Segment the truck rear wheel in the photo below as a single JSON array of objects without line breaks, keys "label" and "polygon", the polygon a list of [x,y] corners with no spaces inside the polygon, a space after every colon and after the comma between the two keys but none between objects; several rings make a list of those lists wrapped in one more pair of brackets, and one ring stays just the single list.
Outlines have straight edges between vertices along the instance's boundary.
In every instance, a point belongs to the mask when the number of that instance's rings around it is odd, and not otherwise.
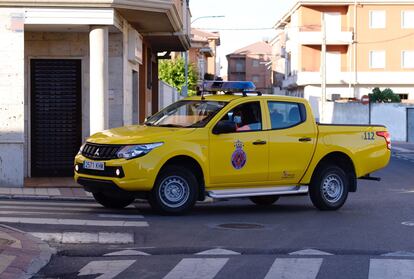
[{"label": "truck rear wheel", "polygon": [[255,196],[249,197],[250,200],[257,205],[264,206],[269,206],[276,202],[279,198],[279,196],[274,195],[270,195],[268,196]]},{"label": "truck rear wheel", "polygon": [[112,196],[105,193],[99,192],[94,192],[93,195],[94,199],[100,204],[106,208],[117,209],[119,209],[124,208],[134,202],[135,198],[136,197],[128,197]]},{"label": "truck rear wheel", "polygon": [[326,164],[321,166],[317,169],[313,178],[311,182],[309,192],[311,200],[314,206],[321,210],[336,210],[342,207],[346,200],[348,195],[349,187],[349,182],[346,174],[343,169],[335,165],[328,165]]},{"label": "truck rear wheel", "polygon": [[161,171],[149,196],[149,202],[152,208],[163,214],[174,215],[182,214],[190,210],[194,205],[197,199],[198,191],[198,183],[196,178],[193,173],[184,167],[172,166],[167,166]]}]

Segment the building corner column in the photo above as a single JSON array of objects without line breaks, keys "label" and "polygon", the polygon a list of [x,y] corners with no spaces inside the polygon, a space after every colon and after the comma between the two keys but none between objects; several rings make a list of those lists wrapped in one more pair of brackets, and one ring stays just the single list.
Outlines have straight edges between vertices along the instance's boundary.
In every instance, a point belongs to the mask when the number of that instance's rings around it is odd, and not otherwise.
[{"label": "building corner column", "polygon": [[108,80],[109,76],[108,65],[108,26],[92,26],[89,35],[90,59],[90,135],[109,128],[109,122],[108,89]]},{"label": "building corner column", "polygon": [[24,181],[24,141],[25,135],[24,112],[25,109],[24,92],[24,9],[18,8],[0,8],[0,58],[1,56],[0,71],[0,187],[23,187]]}]

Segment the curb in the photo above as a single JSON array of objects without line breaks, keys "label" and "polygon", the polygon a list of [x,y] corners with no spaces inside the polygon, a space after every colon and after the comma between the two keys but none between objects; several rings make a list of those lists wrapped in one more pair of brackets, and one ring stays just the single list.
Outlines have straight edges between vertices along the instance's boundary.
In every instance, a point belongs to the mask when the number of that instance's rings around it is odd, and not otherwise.
[{"label": "curb", "polygon": [[4,225],[0,224],[0,230],[3,234],[1,235],[14,242],[12,244],[6,246],[0,256],[0,258],[9,259],[9,261],[0,272],[0,278],[21,279],[31,278],[34,275],[42,268],[49,263],[52,256],[56,251],[48,246],[49,245],[27,233],[17,229]]}]

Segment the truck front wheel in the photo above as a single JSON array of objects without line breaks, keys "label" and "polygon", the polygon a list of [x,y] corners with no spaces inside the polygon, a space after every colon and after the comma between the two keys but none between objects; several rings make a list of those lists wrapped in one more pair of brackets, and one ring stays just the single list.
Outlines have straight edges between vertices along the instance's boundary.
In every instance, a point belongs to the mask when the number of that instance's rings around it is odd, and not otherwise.
[{"label": "truck front wheel", "polygon": [[198,183],[196,178],[193,173],[184,167],[174,166],[166,166],[160,173],[149,196],[149,202],[152,208],[164,214],[182,214],[190,210],[194,205],[197,199],[198,191]]},{"label": "truck front wheel", "polygon": [[310,186],[309,192],[311,200],[314,206],[321,210],[336,210],[342,207],[346,200],[348,195],[349,187],[349,182],[345,173],[343,169],[335,165],[328,165],[324,164],[319,167],[316,171],[314,176],[311,181]]}]

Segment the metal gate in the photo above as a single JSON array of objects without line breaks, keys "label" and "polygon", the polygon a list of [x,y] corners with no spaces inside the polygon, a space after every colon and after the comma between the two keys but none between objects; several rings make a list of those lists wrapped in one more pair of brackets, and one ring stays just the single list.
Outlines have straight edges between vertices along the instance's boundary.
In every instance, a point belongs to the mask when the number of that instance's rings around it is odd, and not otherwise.
[{"label": "metal gate", "polygon": [[407,108],[407,138],[408,142],[413,142],[414,144],[414,108]]},{"label": "metal gate", "polygon": [[80,147],[81,141],[81,60],[73,59],[31,59],[31,177],[48,176],[73,176],[73,160]]}]

